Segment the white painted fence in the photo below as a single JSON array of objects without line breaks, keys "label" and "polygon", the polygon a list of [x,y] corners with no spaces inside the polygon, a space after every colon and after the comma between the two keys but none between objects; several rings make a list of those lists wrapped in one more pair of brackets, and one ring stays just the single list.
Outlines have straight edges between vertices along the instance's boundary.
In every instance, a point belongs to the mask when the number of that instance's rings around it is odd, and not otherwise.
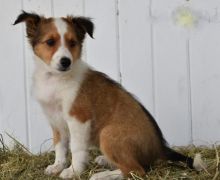
[{"label": "white painted fence", "polygon": [[[51,137],[51,131],[39,106],[31,95],[31,79],[33,68],[33,61],[30,48],[25,37],[24,25],[12,26],[13,22],[22,9],[35,12],[49,16],[64,16],[68,14],[91,16],[96,26],[94,40],[88,38],[85,45],[85,52],[83,56],[86,61],[97,69],[104,72],[121,83],[130,91],[137,96],[156,118],[166,138],[171,145],[186,145],[191,143],[204,144],[214,143],[220,140],[220,21],[220,0],[214,0],[129,0],[4,0],[0,0],[0,102],[0,133],[8,132],[33,151],[38,153],[43,142]],[[197,18],[197,24],[187,29],[176,24],[173,17],[177,9],[183,6],[189,7]],[[9,139],[5,135],[5,140],[9,143]],[[43,147],[48,147],[49,142]]]}]

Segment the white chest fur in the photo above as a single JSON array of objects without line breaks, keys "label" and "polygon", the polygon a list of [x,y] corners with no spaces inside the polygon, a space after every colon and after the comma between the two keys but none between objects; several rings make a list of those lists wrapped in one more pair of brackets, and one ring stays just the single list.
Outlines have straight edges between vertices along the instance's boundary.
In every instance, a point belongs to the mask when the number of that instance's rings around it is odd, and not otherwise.
[{"label": "white chest fur", "polygon": [[59,127],[63,122],[63,116],[62,101],[62,97],[60,91],[62,90],[58,87],[60,87],[61,83],[58,77],[55,77],[48,73],[43,72],[42,74],[36,73],[34,75],[35,79],[34,84],[34,94],[35,96],[42,106],[43,110],[47,116],[49,121],[52,126]]},{"label": "white chest fur", "polygon": [[33,86],[33,91],[35,96],[42,106],[44,111],[48,118],[51,125],[55,127],[60,127],[67,123],[64,121],[69,118],[69,112],[71,107],[74,102],[75,98],[76,97],[82,81],[85,73],[87,70],[87,66],[81,62],[75,65],[75,69],[68,73],[61,73],[55,74],[42,67],[42,65],[37,64],[36,70],[34,74],[33,81],[34,79]]}]

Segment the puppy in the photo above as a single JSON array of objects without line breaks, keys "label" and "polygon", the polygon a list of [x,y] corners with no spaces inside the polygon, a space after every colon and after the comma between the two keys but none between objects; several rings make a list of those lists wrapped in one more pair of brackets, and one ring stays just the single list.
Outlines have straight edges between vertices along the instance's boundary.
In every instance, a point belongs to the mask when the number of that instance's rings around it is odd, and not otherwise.
[{"label": "puppy", "polygon": [[[26,30],[28,39],[34,52],[36,67],[33,78],[34,93],[46,115],[52,128],[55,151],[55,162],[46,168],[45,173],[49,175],[59,174],[60,177],[64,179],[71,178],[83,172],[88,161],[88,148],[95,145],[99,147],[105,158],[100,160],[105,160],[114,165],[117,169],[113,171],[106,171],[93,175],[90,179],[121,179],[124,177],[129,176],[129,172],[134,171],[141,176],[145,174],[149,166],[159,159],[184,162],[191,168],[198,170],[202,169],[202,161],[198,155],[193,159],[180,154],[169,148],[155,120],[145,108],[128,92],[119,84],[100,72],[94,70],[81,60],[81,54],[83,43],[86,33],[93,38],[94,25],[89,18],[69,16],[60,18],[47,18],[36,14],[23,11],[17,18],[13,25],[23,22],[26,22]],[[70,166],[66,168],[66,156],[69,145],[72,155],[72,162]]]}]

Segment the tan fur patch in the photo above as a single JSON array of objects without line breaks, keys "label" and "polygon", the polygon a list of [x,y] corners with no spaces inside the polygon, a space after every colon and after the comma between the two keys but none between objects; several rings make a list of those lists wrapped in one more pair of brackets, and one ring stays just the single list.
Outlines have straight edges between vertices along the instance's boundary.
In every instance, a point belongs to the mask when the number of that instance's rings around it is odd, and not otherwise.
[{"label": "tan fur patch", "polygon": [[[67,24],[67,33],[65,35],[65,44],[67,48],[68,48],[71,53],[74,60],[78,60],[79,59],[81,55],[82,43],[77,37],[77,32],[72,22],[72,18],[70,17],[66,17],[68,18],[63,18],[63,19]],[[72,47],[71,45],[74,41],[75,42],[75,46]]]},{"label": "tan fur patch", "polygon": [[[69,50],[71,52],[73,59],[74,60],[78,60],[80,58],[81,54],[82,45],[81,44],[77,38],[76,33],[73,26],[70,25],[72,24],[68,24],[67,33],[65,35],[65,45]],[[75,44],[73,47],[72,44]]]},{"label": "tan fur patch", "polygon": [[[40,39],[36,42],[39,42],[34,46],[34,50],[35,54],[41,58],[46,64],[50,64],[50,62],[54,53],[56,52],[59,47],[61,43],[60,40],[60,36],[56,28],[52,19],[48,20],[47,18],[44,22],[43,20],[39,26],[39,34],[38,39]],[[45,42],[50,39],[52,39],[55,41],[55,45],[51,47]]]},{"label": "tan fur patch", "polygon": [[55,146],[59,141],[60,143],[61,137],[60,136],[60,132],[57,130],[53,128],[53,142]]},{"label": "tan fur patch", "polygon": [[118,85],[108,79],[101,73],[90,70],[81,86],[79,93],[70,111],[70,115],[74,116],[80,120],[78,121],[84,122],[88,120],[92,120],[91,137],[91,141],[100,147],[102,152],[112,161],[112,163],[119,167],[125,174],[132,170],[137,171],[142,175],[145,168],[155,161],[158,158],[162,158],[162,145],[155,129],[148,116],[143,111],[138,103],[134,100],[132,96],[125,91]]}]

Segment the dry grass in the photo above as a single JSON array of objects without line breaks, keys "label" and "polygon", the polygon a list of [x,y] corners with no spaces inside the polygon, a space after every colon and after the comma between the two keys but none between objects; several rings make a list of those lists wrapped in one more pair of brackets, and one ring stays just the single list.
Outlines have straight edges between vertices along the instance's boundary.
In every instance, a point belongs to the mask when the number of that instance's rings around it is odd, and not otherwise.
[{"label": "dry grass", "polygon": [[[53,152],[36,155],[30,154],[21,144],[17,143],[13,150],[9,150],[9,148],[5,146],[3,141],[1,137],[0,141],[1,141],[2,148],[0,148],[0,179],[7,180],[12,180],[16,179],[21,180],[30,180],[35,179],[42,180],[44,179],[53,180],[60,179],[57,177],[48,177],[43,173],[48,164],[52,164],[54,159],[54,154]],[[172,180],[178,179],[207,180],[211,179],[215,180],[220,179],[219,170],[219,160],[220,146],[214,146],[211,148],[202,147],[198,148],[191,146],[192,147],[180,148],[176,149],[184,154],[185,154],[193,157],[197,152],[201,153],[204,159],[208,166],[207,171],[203,171],[198,173],[180,165],[175,164],[175,165],[169,162],[158,162],[150,169],[145,178],[141,178],[132,173],[131,172],[132,180],[140,180],[144,179],[153,180],[163,180],[167,179]],[[79,179],[85,180],[89,178],[93,173],[105,170],[103,167],[98,167],[92,160],[89,165],[87,170],[83,173]],[[100,153],[97,151],[92,151],[90,156],[95,157]]]}]

